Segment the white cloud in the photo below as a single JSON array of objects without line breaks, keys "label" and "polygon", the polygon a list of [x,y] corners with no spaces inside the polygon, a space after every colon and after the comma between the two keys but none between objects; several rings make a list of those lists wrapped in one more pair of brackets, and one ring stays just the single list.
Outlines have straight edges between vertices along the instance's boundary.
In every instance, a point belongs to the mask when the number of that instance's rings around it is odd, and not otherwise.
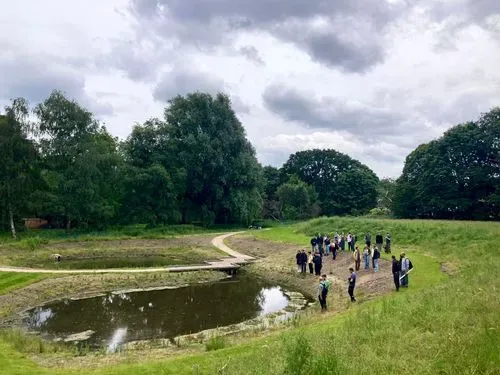
[{"label": "white cloud", "polygon": [[[222,89],[228,93],[261,162],[281,165],[293,152],[310,148],[333,148],[367,164],[380,176],[396,176],[401,172],[405,156],[420,143],[439,136],[452,125],[477,118],[479,114],[500,103],[500,27],[500,4],[497,0],[417,1],[369,1],[287,0],[271,9],[267,1],[225,0],[89,0],[84,2],[20,0],[2,3],[0,17],[0,104],[17,95],[27,96],[35,105],[53,89],[61,89],[97,113],[115,136],[127,137],[134,123],[162,114],[164,103],[169,97],[195,90],[215,91]],[[346,29],[346,22],[355,26]]]}]

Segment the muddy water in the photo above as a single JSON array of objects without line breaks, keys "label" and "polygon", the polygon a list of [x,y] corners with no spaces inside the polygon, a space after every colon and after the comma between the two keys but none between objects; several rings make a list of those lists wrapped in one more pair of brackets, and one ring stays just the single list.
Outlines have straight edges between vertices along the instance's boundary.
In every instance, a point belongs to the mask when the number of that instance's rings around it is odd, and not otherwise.
[{"label": "muddy water", "polygon": [[29,311],[24,323],[29,330],[39,331],[43,337],[54,339],[71,340],[70,335],[86,331],[90,337],[83,341],[92,346],[107,346],[111,351],[121,344],[131,341],[173,337],[236,323],[281,310],[289,304],[280,287],[267,284],[260,280],[246,276],[207,285],[199,285],[173,289],[124,293],[113,293],[91,298],[76,300],[68,299],[38,307]]}]

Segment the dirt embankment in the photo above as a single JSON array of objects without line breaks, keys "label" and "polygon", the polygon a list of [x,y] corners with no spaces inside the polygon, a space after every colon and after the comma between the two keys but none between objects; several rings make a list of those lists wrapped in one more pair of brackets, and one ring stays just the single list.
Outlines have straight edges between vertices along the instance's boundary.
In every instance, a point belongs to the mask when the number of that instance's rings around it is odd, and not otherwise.
[{"label": "dirt embankment", "polygon": [[[308,273],[304,275],[297,272],[295,256],[297,251],[303,249],[309,251],[311,247],[303,247],[276,242],[272,242],[258,239],[251,235],[238,235],[226,239],[227,245],[237,251],[257,258],[256,262],[250,266],[250,271],[258,274],[268,279],[298,290],[310,297],[315,299],[317,290],[318,278]],[[331,256],[323,258],[323,266],[322,270],[333,282],[333,287],[329,295],[330,310],[339,311],[344,309],[350,304],[347,292],[347,279],[349,275],[349,267],[354,267],[354,261],[351,252],[339,253],[335,261]],[[366,271],[362,260],[361,269],[357,273],[358,278],[355,293],[359,302],[365,301],[390,292],[394,289],[390,262],[380,259],[379,264],[380,271],[375,273],[370,263],[370,268]]]}]

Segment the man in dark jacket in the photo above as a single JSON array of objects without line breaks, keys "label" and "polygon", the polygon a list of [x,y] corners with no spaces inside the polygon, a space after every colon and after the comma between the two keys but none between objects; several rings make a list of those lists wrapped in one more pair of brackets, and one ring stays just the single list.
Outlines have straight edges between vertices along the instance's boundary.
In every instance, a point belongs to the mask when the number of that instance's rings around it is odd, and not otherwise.
[{"label": "man in dark jacket", "polygon": [[353,268],[349,268],[350,275],[348,279],[349,284],[348,289],[348,293],[351,299],[351,302],[356,302],[356,300],[354,296],[354,291],[356,280],[356,275]]},{"label": "man in dark jacket", "polygon": [[401,267],[399,262],[393,254],[392,259],[392,270],[393,278],[396,289],[396,291],[399,291],[400,286],[399,275],[400,275]]},{"label": "man in dark jacket", "polygon": [[298,272],[301,272],[301,264],[302,256],[300,250],[298,250],[296,254],[296,263]]},{"label": "man in dark jacket", "polygon": [[301,264],[301,273],[306,273],[307,267],[307,255],[304,249],[301,252],[301,257],[300,262],[301,260],[300,266]]},{"label": "man in dark jacket", "polygon": [[322,262],[322,258],[318,251],[316,252],[314,256],[313,260],[315,271],[315,275],[320,276],[321,274]]},{"label": "man in dark jacket", "polygon": [[310,241],[310,243],[312,247],[312,252],[315,253],[316,249],[316,245],[317,245],[316,241],[316,237],[312,237]]}]

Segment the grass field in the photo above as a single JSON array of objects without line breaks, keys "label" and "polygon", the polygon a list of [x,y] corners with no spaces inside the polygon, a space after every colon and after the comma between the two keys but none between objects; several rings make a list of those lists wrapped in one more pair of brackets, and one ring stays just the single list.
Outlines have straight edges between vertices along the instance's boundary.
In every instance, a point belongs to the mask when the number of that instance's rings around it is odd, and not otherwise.
[{"label": "grass field", "polygon": [[[319,232],[350,232],[358,234],[360,240],[368,230],[374,236],[377,232],[390,233],[393,241],[393,254],[405,250],[416,267],[410,278],[410,288],[399,293],[394,292],[379,299],[353,306],[343,313],[335,315],[320,315],[309,317],[284,330],[249,339],[245,343],[229,345],[219,350],[139,363],[125,363],[93,369],[43,369],[38,367],[6,341],[0,338],[0,374],[59,374],[74,373],[99,374],[379,374],[500,374],[500,302],[499,295],[500,279],[498,275],[500,260],[497,244],[500,237],[499,223],[427,221],[407,221],[343,218],[321,218],[306,222],[252,233],[261,238],[308,246],[310,235]],[[434,266],[435,262],[441,263],[441,270]]]},{"label": "grass field", "polygon": [[[61,269],[89,269],[131,267],[154,267],[174,265],[187,265],[200,264],[205,261],[218,259],[226,254],[211,245],[212,236],[204,235],[191,235],[189,236],[171,237],[160,239],[125,239],[117,240],[109,239],[105,240],[99,239],[80,241],[65,241],[33,238],[27,240],[32,246],[27,248],[25,243],[0,242],[0,265],[36,268]],[[60,254],[62,258],[61,262],[56,262],[52,254]],[[29,240],[37,240],[36,244]]]},{"label": "grass field", "polygon": [[40,280],[47,276],[41,274],[31,273],[20,273],[0,272],[0,294],[5,294],[13,290],[18,289]]}]

